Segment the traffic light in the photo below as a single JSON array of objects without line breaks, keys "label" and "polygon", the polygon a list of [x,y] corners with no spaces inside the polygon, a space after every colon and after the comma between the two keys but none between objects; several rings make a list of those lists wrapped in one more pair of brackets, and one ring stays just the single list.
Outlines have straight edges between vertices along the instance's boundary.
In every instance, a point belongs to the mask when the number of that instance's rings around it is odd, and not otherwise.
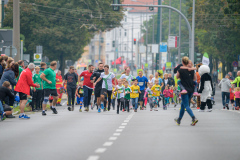
[{"label": "traffic light", "polygon": [[112,41],[112,47],[115,47],[115,41]]},{"label": "traffic light", "polygon": [[[118,6],[113,6],[113,11],[119,11],[120,7]],[[113,4],[120,4],[120,0],[113,0]]]},{"label": "traffic light", "polygon": [[154,7],[149,7],[149,10],[152,11],[154,10]]},{"label": "traffic light", "polygon": [[136,39],[134,37],[134,45],[136,45]]}]

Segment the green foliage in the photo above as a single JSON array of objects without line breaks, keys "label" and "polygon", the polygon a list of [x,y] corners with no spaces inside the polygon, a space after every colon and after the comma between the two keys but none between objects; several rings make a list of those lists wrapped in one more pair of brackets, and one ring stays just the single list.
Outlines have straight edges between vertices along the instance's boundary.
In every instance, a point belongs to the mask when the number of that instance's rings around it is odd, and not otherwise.
[{"label": "green foliage", "polygon": [[[89,42],[96,32],[114,28],[120,25],[120,22],[123,17],[122,9],[118,12],[113,12],[111,6],[112,0],[96,0],[92,1],[80,0],[22,0],[20,4],[20,13],[21,27],[20,31],[25,37],[25,47],[28,49],[24,52],[33,55],[36,51],[36,45],[43,45],[43,55],[49,57],[50,60],[60,60],[61,68],[65,68],[65,60],[75,60],[81,57],[81,55],[84,51],[84,48]],[[6,15],[4,21],[4,26],[12,27],[13,7],[11,0],[6,7]]]}]

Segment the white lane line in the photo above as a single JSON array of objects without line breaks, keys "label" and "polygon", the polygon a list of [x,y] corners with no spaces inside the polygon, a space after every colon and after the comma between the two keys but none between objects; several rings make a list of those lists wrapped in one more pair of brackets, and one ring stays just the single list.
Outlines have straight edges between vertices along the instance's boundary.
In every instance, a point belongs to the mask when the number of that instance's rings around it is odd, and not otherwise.
[{"label": "white lane line", "polygon": [[99,158],[99,156],[89,156],[87,160],[98,160]]},{"label": "white lane line", "polygon": [[106,148],[97,148],[99,149],[95,150],[95,153],[102,153],[106,151]]},{"label": "white lane line", "polygon": [[124,120],[125,123],[129,122],[129,120]]},{"label": "white lane line", "polygon": [[110,146],[114,143],[112,142],[106,142],[102,145],[105,146]]},{"label": "white lane line", "polygon": [[114,133],[113,136],[120,136],[121,133]]},{"label": "white lane line", "polygon": [[122,132],[124,130],[122,129],[117,129],[116,132]]},{"label": "white lane line", "polygon": [[66,101],[62,104],[64,105],[68,102]]},{"label": "white lane line", "polygon": [[110,137],[109,140],[116,140],[118,138],[116,137]]},{"label": "white lane line", "polygon": [[120,125],[127,125],[127,123],[123,123]]},{"label": "white lane line", "polygon": [[124,126],[120,126],[121,127],[118,127],[122,129],[126,127]]}]

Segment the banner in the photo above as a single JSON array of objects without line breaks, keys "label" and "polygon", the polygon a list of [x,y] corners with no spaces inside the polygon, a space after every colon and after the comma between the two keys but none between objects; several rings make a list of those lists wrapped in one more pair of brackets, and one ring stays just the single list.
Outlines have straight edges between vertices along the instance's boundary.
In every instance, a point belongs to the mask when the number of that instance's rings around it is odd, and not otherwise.
[{"label": "banner", "polygon": [[209,65],[209,57],[207,53],[205,52],[202,59],[202,64],[205,65]]}]

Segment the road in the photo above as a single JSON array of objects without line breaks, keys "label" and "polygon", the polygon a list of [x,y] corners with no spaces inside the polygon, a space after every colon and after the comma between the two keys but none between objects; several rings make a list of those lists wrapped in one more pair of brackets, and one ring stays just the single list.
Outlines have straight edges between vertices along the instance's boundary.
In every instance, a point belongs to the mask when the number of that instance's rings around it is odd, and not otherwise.
[{"label": "road", "polygon": [[195,126],[190,126],[191,120],[187,113],[184,117],[180,126],[177,126],[173,120],[179,113],[179,107],[175,111],[172,106],[167,110],[163,111],[162,108],[157,112],[147,110],[127,113],[122,111],[118,116],[114,110],[98,114],[96,110],[81,113],[76,109],[72,112],[68,111],[66,105],[62,107],[58,108],[59,114],[54,116],[51,111],[47,111],[48,116],[42,117],[40,112],[30,115],[31,120],[8,119],[0,123],[0,160],[13,160],[17,159],[32,160],[128,160],[157,160],[161,159],[166,160],[216,160],[228,160],[226,159],[236,160],[240,160],[240,153],[238,150],[240,146],[240,111],[232,111],[222,110],[220,95],[218,90],[215,97],[216,101],[213,112],[199,112],[194,109],[194,113],[200,122]]}]

